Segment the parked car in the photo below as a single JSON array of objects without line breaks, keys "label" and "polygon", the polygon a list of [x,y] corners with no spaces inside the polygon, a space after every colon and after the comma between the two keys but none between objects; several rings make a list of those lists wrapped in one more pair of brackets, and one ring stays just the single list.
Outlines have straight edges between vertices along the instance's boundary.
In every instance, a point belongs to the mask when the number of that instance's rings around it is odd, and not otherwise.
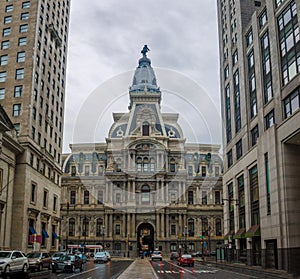
[{"label": "parked car", "polygon": [[29,268],[33,270],[37,270],[40,271],[45,267],[49,269],[51,269],[52,258],[48,252],[32,252],[28,254],[27,255],[27,256],[29,264]]},{"label": "parked car", "polygon": [[67,255],[67,252],[54,252],[56,253],[52,254],[52,261],[58,260],[61,256],[66,255]]},{"label": "parked car", "polygon": [[210,251],[210,256],[216,256],[216,251]]},{"label": "parked car", "polygon": [[158,260],[162,261],[162,253],[159,251],[153,251],[151,255],[151,260],[153,261],[154,260]]},{"label": "parked car", "polygon": [[55,273],[58,271],[69,272],[75,272],[76,269],[80,269],[81,272],[83,269],[83,261],[79,256],[75,255],[68,255],[68,254],[60,257],[59,259],[52,262],[52,272]]},{"label": "parked car", "polygon": [[195,257],[202,257],[202,251],[199,251],[192,253],[192,256]]},{"label": "parked car", "polygon": [[183,254],[182,256],[178,258],[178,265],[183,266],[185,265],[190,266],[194,266],[194,257],[193,259],[192,255],[188,254]]},{"label": "parked car", "polygon": [[94,263],[106,263],[108,262],[108,258],[106,252],[97,252],[94,256]]},{"label": "parked car", "polygon": [[12,272],[18,272],[20,271],[24,273],[27,273],[29,265],[27,257],[20,251],[15,250],[11,251],[0,251],[0,273],[4,275],[5,276],[11,273]]},{"label": "parked car", "polygon": [[179,253],[177,252],[171,252],[170,256],[170,260],[175,260],[179,258]]}]

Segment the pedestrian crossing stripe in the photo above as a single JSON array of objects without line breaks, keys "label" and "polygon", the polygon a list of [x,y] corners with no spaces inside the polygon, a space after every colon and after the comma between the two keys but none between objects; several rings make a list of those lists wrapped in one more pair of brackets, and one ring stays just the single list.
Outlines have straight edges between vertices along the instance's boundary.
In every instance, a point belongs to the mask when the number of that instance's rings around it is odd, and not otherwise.
[{"label": "pedestrian crossing stripe", "polygon": [[[164,274],[174,274],[187,273],[183,270],[178,271],[170,270],[157,270],[157,273]],[[194,270],[190,271],[193,273],[197,273],[199,274],[203,273],[210,274],[214,274],[219,270]]]}]

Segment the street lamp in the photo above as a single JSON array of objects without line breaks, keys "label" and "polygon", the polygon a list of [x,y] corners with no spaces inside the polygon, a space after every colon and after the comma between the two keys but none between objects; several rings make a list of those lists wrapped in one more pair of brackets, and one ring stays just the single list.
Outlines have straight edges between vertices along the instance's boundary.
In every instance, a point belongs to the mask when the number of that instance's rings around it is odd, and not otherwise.
[{"label": "street lamp", "polygon": [[104,251],[104,247],[105,247],[104,243],[105,229],[105,225],[103,225],[102,228],[102,235],[103,239],[102,243],[103,247],[103,251]]},{"label": "street lamp", "polygon": [[65,249],[67,253],[68,249],[68,242],[69,228],[69,223],[68,225],[69,218],[68,220],[69,214],[69,208],[70,206],[68,201],[67,203],[67,211],[66,226],[66,241],[65,245],[66,243],[66,247]]},{"label": "street lamp", "polygon": [[84,255],[86,251],[86,244],[87,230],[87,218],[85,215],[83,220],[84,222],[84,247],[83,245],[84,251]]},{"label": "street lamp", "polygon": [[187,253],[187,239],[188,229],[186,225],[184,228],[185,245],[185,249],[184,253]]}]

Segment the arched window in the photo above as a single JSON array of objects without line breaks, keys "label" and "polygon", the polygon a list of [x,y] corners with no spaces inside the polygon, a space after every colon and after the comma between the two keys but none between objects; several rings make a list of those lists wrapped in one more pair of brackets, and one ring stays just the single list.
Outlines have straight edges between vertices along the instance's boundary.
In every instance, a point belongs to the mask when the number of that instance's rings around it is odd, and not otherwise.
[{"label": "arched window", "polygon": [[138,157],[136,161],[137,171],[141,172],[142,170],[142,158],[140,157]]},{"label": "arched window", "polygon": [[188,235],[190,236],[194,236],[194,232],[195,234],[194,230],[195,228],[194,223],[194,219],[189,219],[188,222]]},{"label": "arched window", "polygon": [[149,124],[146,120],[144,123],[143,121],[142,130],[142,135],[145,136],[149,136]]},{"label": "arched window", "polygon": [[69,218],[69,236],[75,236],[75,219],[71,218],[70,220]]},{"label": "arched window", "polygon": [[155,162],[154,158],[151,158],[150,161],[150,171],[153,172],[155,171]]},{"label": "arched window", "polygon": [[103,221],[103,220],[99,218],[98,220],[97,218],[96,225],[96,236],[98,236],[98,237],[102,235]]},{"label": "arched window", "polygon": [[149,161],[147,157],[145,157],[143,161],[143,172],[148,172],[148,169]]},{"label": "arched window", "polygon": [[215,222],[216,237],[217,236],[222,236],[222,226],[221,221],[220,219],[216,219]]},{"label": "arched window", "polygon": [[144,185],[142,188],[142,203],[150,203],[150,187],[148,185]]},{"label": "arched window", "polygon": [[89,191],[85,190],[84,193],[84,203],[85,205],[89,204]]}]

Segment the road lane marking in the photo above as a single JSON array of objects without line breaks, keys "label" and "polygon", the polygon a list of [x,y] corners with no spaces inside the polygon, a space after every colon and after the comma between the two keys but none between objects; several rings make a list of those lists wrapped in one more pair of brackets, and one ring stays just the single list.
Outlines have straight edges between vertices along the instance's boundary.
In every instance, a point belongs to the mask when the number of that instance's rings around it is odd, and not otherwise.
[{"label": "road lane marking", "polygon": [[72,278],[77,276],[81,276],[83,274],[88,273],[95,270],[100,269],[101,266],[98,267],[84,271],[81,272],[77,274],[74,274],[68,277],[63,278],[66,279]]}]

